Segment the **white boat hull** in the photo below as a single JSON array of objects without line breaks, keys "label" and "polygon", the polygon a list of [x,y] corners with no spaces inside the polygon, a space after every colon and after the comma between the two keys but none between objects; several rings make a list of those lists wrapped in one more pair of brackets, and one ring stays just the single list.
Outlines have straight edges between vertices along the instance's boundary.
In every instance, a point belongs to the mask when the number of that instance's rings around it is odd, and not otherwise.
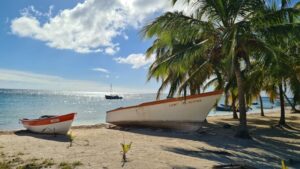
[{"label": "white boat hull", "polygon": [[33,132],[47,134],[67,134],[67,133],[70,128],[76,114],[77,113],[70,113],[68,114],[63,115],[59,116],[52,116],[44,117],[37,119],[22,119],[20,120],[24,127],[29,130]]},{"label": "white boat hull", "polygon": [[70,121],[59,122],[61,123],[56,123],[45,125],[33,126],[24,124],[24,127],[33,132],[47,134],[67,134],[72,124],[73,120],[68,120]]},{"label": "white boat hull", "polygon": [[137,125],[156,127],[170,128],[188,130],[196,130],[200,127],[201,123],[205,120],[209,112],[217,102],[217,101],[221,95],[221,92],[213,92],[208,94],[201,94],[197,96],[187,96],[186,99],[182,98],[171,99],[167,99],[162,101],[158,101],[140,104],[140,105],[122,108],[117,109],[107,112],[106,121],[113,124],[122,126]]}]

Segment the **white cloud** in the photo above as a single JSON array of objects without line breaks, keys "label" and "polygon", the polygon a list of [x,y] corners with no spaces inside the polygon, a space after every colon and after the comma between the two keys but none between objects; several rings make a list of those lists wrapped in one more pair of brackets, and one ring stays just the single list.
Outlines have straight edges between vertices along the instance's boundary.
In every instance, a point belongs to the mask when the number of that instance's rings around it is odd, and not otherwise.
[{"label": "white cloud", "polygon": [[101,68],[94,68],[91,70],[96,71],[104,73],[108,73],[106,74],[110,73],[107,69]]},{"label": "white cloud", "polygon": [[113,55],[121,49],[118,47],[112,48],[114,47],[108,47],[105,49],[105,53],[109,55]]},{"label": "white cloud", "polygon": [[124,34],[123,36],[125,40],[128,40],[129,39],[128,35]]},{"label": "white cloud", "polygon": [[131,54],[125,58],[123,57],[114,58],[114,59],[117,63],[124,64],[128,64],[132,65],[133,70],[134,69],[137,69],[141,67],[146,66],[154,62],[155,57],[154,56],[153,54],[150,58],[147,59],[145,55],[141,53],[137,53],[139,54]]},{"label": "white cloud", "polygon": [[[156,12],[162,12],[169,8],[170,1],[164,0],[155,0],[151,1],[147,0],[95,0],[86,0],[83,2],[78,4],[71,9],[65,9],[60,11],[57,15],[53,16],[52,12],[53,6],[50,6],[49,11],[45,13],[40,12],[33,7],[35,6],[30,6],[21,11],[21,16],[12,20],[11,25],[11,30],[13,34],[23,37],[27,37],[42,41],[52,48],[73,50],[80,53],[101,52],[105,52],[108,54],[115,54],[119,49],[118,44],[114,42],[114,38],[119,37],[123,37],[126,39],[125,29],[131,26],[139,28],[144,21]],[[46,21],[41,22],[41,17],[46,17]]]}]

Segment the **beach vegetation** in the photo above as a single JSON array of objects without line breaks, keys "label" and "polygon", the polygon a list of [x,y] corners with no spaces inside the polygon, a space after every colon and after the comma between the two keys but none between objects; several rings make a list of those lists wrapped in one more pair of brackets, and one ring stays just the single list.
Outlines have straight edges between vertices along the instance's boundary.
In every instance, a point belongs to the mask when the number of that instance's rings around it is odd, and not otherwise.
[{"label": "beach vegetation", "polygon": [[17,155],[20,156],[24,155],[24,153],[22,152],[18,152]]},{"label": "beach vegetation", "polygon": [[72,169],[72,165],[66,162],[62,162],[59,164],[59,168],[62,169]]},{"label": "beach vegetation", "polygon": [[72,134],[72,132],[69,132],[67,135],[67,136],[69,140],[69,146],[67,147],[72,147],[73,143],[75,139],[75,135]]},{"label": "beach vegetation", "polygon": [[44,168],[47,168],[52,166],[56,164],[55,163],[53,159],[46,159],[42,161],[41,164]]},{"label": "beach vegetation", "polygon": [[84,165],[83,164],[83,163],[79,161],[76,161],[72,163],[72,165],[74,168],[80,166]]},{"label": "beach vegetation", "polygon": [[13,158],[9,161],[7,162],[14,165],[17,164],[15,165],[19,164],[22,164],[24,161],[19,157],[14,157],[16,158]]},{"label": "beach vegetation", "polygon": [[[172,97],[176,94],[193,94],[200,93],[202,87],[215,83],[215,89],[231,89],[237,91],[237,97],[236,101],[238,105],[239,115],[239,127],[235,135],[240,138],[251,138],[247,126],[247,105],[252,101],[253,97],[259,97],[261,90],[266,90],[275,96],[279,96],[281,104],[281,116],[279,124],[285,124],[284,117],[284,86],[288,81],[290,86],[295,86],[290,82],[293,80],[299,81],[299,76],[296,71],[299,64],[299,54],[297,53],[300,36],[299,32],[300,26],[299,17],[300,13],[298,8],[291,7],[288,0],[284,0],[280,3],[273,1],[270,3],[264,0],[221,0],[217,1],[205,0],[190,1],[186,0],[186,4],[188,4],[189,12],[183,12],[179,11],[167,12],[161,16],[157,17],[154,21],[144,27],[142,31],[145,38],[154,38],[153,42],[146,52],[148,58],[155,54],[155,60],[149,69],[148,79],[155,79],[162,82],[157,95],[166,87],[170,87],[168,97]],[[177,4],[177,0],[172,0],[173,4]],[[214,82],[206,82],[214,78]]]},{"label": "beach vegetation", "polygon": [[129,151],[131,148],[132,142],[128,143],[130,144],[122,143],[121,144],[121,148],[122,148],[121,152],[122,154],[122,158],[123,162],[127,162],[127,156],[126,156]]},{"label": "beach vegetation", "polygon": [[31,158],[27,161],[35,162],[39,160],[38,158]]},{"label": "beach vegetation", "polygon": [[59,169],[74,169],[79,166],[82,166],[84,164],[79,161],[76,161],[72,163],[64,162],[62,162],[58,165]]},{"label": "beach vegetation", "polygon": [[30,163],[17,167],[17,169],[42,169],[43,167],[41,164],[32,162],[33,163]]},{"label": "beach vegetation", "polygon": [[0,169],[12,169],[12,167],[9,163],[2,161],[0,161]]},{"label": "beach vegetation", "polygon": [[56,164],[54,163],[53,159],[44,159],[44,160],[40,162],[39,163],[40,159],[31,159],[27,161],[22,161],[24,160],[17,162],[19,163],[14,162],[13,165],[15,166],[19,166],[15,168],[19,169],[36,169],[49,168]]}]

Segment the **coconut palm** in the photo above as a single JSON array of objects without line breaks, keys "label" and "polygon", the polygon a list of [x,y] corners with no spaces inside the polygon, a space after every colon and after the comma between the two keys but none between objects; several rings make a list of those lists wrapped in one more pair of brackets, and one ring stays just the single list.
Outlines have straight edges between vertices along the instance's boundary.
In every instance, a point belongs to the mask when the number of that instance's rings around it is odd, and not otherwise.
[{"label": "coconut palm", "polygon": [[[150,69],[150,77],[160,77],[164,79],[172,72],[178,75],[183,75],[184,82],[180,81],[177,87],[179,93],[185,91],[190,81],[193,81],[199,74],[207,76],[201,76],[200,81],[203,82],[213,76],[217,76],[218,65],[225,63],[230,63],[230,74],[234,76],[237,84],[240,119],[239,129],[236,136],[243,138],[250,138],[247,127],[245,91],[245,72],[251,69],[250,59],[255,55],[257,60],[265,60],[265,56],[277,56],[272,47],[265,40],[266,35],[285,35],[296,30],[300,25],[282,24],[275,20],[281,17],[280,12],[265,12],[266,4],[264,0],[218,0],[214,1],[210,0],[199,0],[195,2],[186,1],[192,4],[192,14],[185,14],[181,12],[169,12],[155,19],[156,20],[144,27],[143,33],[146,38],[156,38],[152,45],[147,51],[147,55],[156,54],[156,60],[152,65]],[[296,11],[288,11],[285,12],[291,15]],[[175,4],[177,0],[172,0]]]},{"label": "coconut palm", "polygon": [[[279,121],[279,125],[286,125],[285,121],[285,117],[284,94],[285,96],[284,86],[288,81],[292,89],[294,89],[294,96],[298,97],[297,96],[297,87],[300,81],[297,81],[295,68],[297,57],[299,57],[297,51],[299,44],[299,33],[293,31],[292,27],[289,34],[288,32],[284,37],[280,34],[265,34],[265,41],[273,46],[273,49],[276,53],[275,57],[272,55],[266,55],[265,64],[265,69],[267,69],[269,73],[268,76],[271,76],[272,80],[272,84],[274,84],[277,86],[279,93],[281,112],[280,120]],[[277,25],[298,25],[299,21],[296,20],[299,19],[299,10],[295,8],[289,8],[288,5],[289,1],[282,1],[281,7],[274,2],[272,5],[266,7],[265,11],[267,15],[270,14],[277,15],[276,20],[271,17],[271,19],[267,21],[267,24]]]},{"label": "coconut palm", "polygon": [[254,100],[252,99],[257,100],[257,98],[258,98],[260,102],[261,116],[264,116],[263,105],[262,98],[260,94],[261,90],[262,91],[266,84],[265,80],[266,78],[266,73],[262,65],[255,61],[256,62],[252,63],[251,62],[252,66],[251,70],[247,71],[245,76],[247,77],[246,80],[247,85],[245,91],[246,89],[246,96],[247,102],[250,106]]}]

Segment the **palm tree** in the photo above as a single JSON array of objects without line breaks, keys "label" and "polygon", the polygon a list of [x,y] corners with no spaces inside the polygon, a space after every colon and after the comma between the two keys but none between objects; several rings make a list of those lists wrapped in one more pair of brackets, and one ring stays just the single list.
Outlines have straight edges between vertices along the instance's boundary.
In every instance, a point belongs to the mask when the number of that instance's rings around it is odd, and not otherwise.
[{"label": "palm tree", "polygon": [[246,88],[246,94],[247,102],[250,106],[252,103],[253,99],[257,100],[257,98],[258,98],[260,102],[261,116],[264,116],[263,103],[262,98],[260,94],[266,84],[265,82],[266,76],[265,70],[264,70],[262,65],[256,61],[255,61],[251,63],[252,66],[251,70],[247,71],[246,74],[247,80],[246,78],[246,83],[248,84]]},{"label": "palm tree", "polygon": [[[256,59],[263,60],[265,56],[270,55],[276,56],[276,54],[270,45],[264,39],[265,35],[284,34],[288,33],[289,29],[296,25],[281,24],[276,24],[275,19],[271,22],[264,22],[270,18],[267,14],[272,16],[273,18],[280,17],[273,14],[264,12],[266,3],[262,0],[219,0],[215,1],[209,0],[200,0],[193,2],[186,0],[188,3],[192,3],[192,14],[185,14],[181,12],[169,12],[157,18],[143,29],[144,37],[149,38],[155,37],[156,39],[148,50],[146,55],[156,54],[156,60],[152,65],[150,69],[150,77],[161,77],[164,79],[171,73],[170,69],[174,70],[174,73],[182,75],[184,82],[180,81],[176,87],[179,93],[185,92],[189,83],[194,80],[196,76],[200,74],[205,76],[201,76],[200,81],[203,82],[213,76],[217,76],[218,70],[218,66],[225,62],[231,63],[230,74],[234,76],[237,84],[238,94],[238,100],[240,115],[240,122],[239,129],[236,136],[243,138],[250,138],[247,126],[245,82],[245,72],[251,69],[250,59],[257,55]],[[172,0],[175,4],[177,0]]]},{"label": "palm tree", "polygon": [[[270,35],[266,34],[266,40],[268,43],[273,45],[273,49],[276,53],[275,57],[272,55],[266,56],[266,61],[265,67],[269,72],[269,76],[271,76],[273,80],[273,83],[277,86],[279,93],[281,112],[280,120],[279,121],[279,126],[286,125],[285,118],[285,112],[284,97],[285,93],[284,86],[288,81],[291,82],[290,85],[297,93],[297,80],[295,81],[296,77],[295,66],[295,61],[299,54],[294,52],[296,47],[296,50],[299,43],[299,37],[298,33],[294,32],[292,28],[290,28],[290,32],[283,36],[279,34]],[[277,15],[275,23],[278,25],[292,25],[297,27],[300,22],[295,20],[299,18],[299,10],[295,8],[288,7],[289,0],[283,0],[279,9],[275,1],[272,5],[266,7],[265,11],[267,15],[272,14],[276,16]],[[267,24],[273,24],[275,19],[271,17],[267,22]],[[297,94],[294,95],[297,96]]]}]

